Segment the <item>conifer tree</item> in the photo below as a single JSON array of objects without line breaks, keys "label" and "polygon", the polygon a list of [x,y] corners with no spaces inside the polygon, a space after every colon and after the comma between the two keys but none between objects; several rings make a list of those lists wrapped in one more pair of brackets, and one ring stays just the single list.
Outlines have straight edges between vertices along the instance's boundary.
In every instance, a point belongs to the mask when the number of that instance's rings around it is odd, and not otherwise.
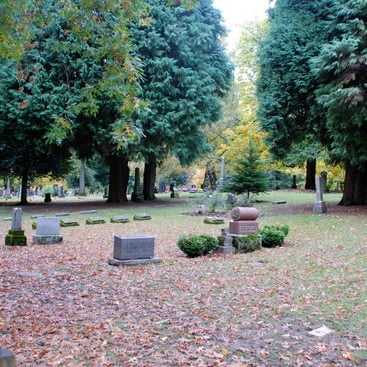
[{"label": "conifer tree", "polygon": [[144,134],[143,142],[139,147],[139,152],[145,161],[144,180],[144,197],[149,200],[154,198],[154,184],[157,165],[170,154],[177,156],[182,164],[189,164],[202,153],[208,151],[209,147],[200,128],[219,118],[221,98],[225,95],[232,78],[232,69],[220,38],[224,35],[220,13],[212,7],[212,0],[200,0],[194,9],[183,8],[178,2],[168,7],[166,0],[149,0],[151,22],[147,25],[139,23],[132,28],[132,40],[137,46],[136,53],[143,63],[141,88],[142,92],[141,97],[149,107],[137,115],[136,124],[140,126]]},{"label": "conifer tree", "polygon": [[269,184],[265,172],[262,168],[261,156],[258,150],[257,144],[253,141],[249,139],[246,154],[239,158],[237,160],[233,165],[232,172],[234,172],[226,185],[226,189],[237,194],[241,194],[246,193],[249,199],[250,194],[257,194],[267,191]]}]

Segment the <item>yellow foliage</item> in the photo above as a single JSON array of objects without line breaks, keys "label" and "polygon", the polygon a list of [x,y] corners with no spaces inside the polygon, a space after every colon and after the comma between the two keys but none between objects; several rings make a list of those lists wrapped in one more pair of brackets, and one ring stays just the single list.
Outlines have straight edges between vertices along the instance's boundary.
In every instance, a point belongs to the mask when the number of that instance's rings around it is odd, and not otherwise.
[{"label": "yellow foliage", "polygon": [[247,155],[248,148],[250,139],[256,145],[261,156],[261,161],[269,161],[270,157],[269,151],[268,151],[264,141],[266,134],[264,131],[260,130],[258,122],[252,121],[246,124],[235,126],[235,127],[226,129],[223,133],[225,143],[222,143],[220,147],[217,151],[217,155],[224,156],[229,165],[232,166],[240,159]]}]

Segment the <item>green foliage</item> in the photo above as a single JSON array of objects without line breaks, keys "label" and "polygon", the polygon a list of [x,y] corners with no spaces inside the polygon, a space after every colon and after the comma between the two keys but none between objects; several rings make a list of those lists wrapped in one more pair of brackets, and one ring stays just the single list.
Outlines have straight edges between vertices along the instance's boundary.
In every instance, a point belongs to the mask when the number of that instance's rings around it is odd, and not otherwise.
[{"label": "green foliage", "polygon": [[171,154],[177,157],[182,164],[190,164],[202,154],[210,151],[210,147],[201,128],[220,118],[221,100],[230,86],[232,79],[232,67],[221,40],[225,33],[221,23],[220,13],[213,6],[211,0],[200,0],[195,8],[189,9],[183,8],[178,1],[171,6],[167,6],[167,0],[147,0],[150,7],[150,24],[135,23],[131,28],[131,38],[136,47],[136,54],[142,61],[141,97],[148,107],[137,111],[136,122],[144,133],[143,144],[134,147],[151,167]]},{"label": "green foliage", "polygon": [[226,203],[223,194],[217,191],[213,191],[215,192],[205,192],[200,194],[196,194],[195,199],[192,201],[195,206],[202,206],[206,208],[206,210],[210,212],[223,211],[226,209]]},{"label": "green foliage", "polygon": [[274,247],[281,246],[284,242],[285,237],[288,235],[289,231],[289,227],[290,226],[287,225],[283,226],[265,226],[259,230],[259,233],[262,237],[262,246],[265,247]]},{"label": "green foliage", "polygon": [[261,168],[262,162],[256,145],[249,139],[247,156],[244,157],[237,160],[234,172],[225,185],[225,190],[239,194],[246,193],[249,198],[251,193],[256,194],[264,192],[268,189],[268,181],[265,172]]},{"label": "green foliage", "polygon": [[209,235],[196,235],[190,234],[188,235],[184,235],[179,238],[178,242],[178,246],[180,249],[182,251],[190,257],[195,257],[205,255],[214,250],[218,245],[218,239]]},{"label": "green foliage", "polygon": [[243,252],[245,253],[250,252],[261,249],[261,240],[259,236],[255,234],[250,234],[244,237],[237,237],[233,238],[233,246],[238,249],[238,252]]}]

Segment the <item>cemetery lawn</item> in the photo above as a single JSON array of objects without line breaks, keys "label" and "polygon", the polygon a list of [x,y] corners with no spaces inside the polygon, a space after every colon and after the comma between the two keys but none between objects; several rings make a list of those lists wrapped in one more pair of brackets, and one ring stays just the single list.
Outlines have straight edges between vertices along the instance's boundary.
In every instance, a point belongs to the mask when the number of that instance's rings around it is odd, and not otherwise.
[{"label": "cemetery lawn", "polygon": [[[132,203],[107,205],[102,201],[58,199],[49,204],[38,203],[23,207],[23,227],[28,240],[27,247],[4,246],[4,239],[11,225],[1,218],[11,216],[13,207],[4,202],[0,208],[0,286],[0,348],[7,348],[15,353],[17,367],[86,366],[156,367],[163,366],[290,367],[301,366],[330,367],[367,366],[367,206],[338,208],[339,194],[325,194],[328,214],[312,214],[315,193],[309,192],[279,191],[261,196],[261,201],[253,204],[260,211],[259,225],[290,225],[290,232],[283,247],[230,256],[214,255],[189,259],[176,247],[179,235],[191,233],[219,235],[222,227],[228,227],[229,215],[224,212],[225,226],[204,224],[204,216],[194,215],[189,196],[171,199],[167,196],[150,203]],[[131,267],[108,266],[108,258],[112,256],[114,234],[148,234],[155,236],[155,256],[163,259],[162,263]],[[63,243],[50,245],[32,245],[32,216],[38,214],[52,216],[58,212],[69,212],[68,218],[79,222],[80,226],[61,228]],[[91,216],[105,217],[105,224],[86,225],[86,219]],[[110,223],[110,217],[123,214],[130,218],[130,223]],[[322,337],[310,335],[311,331],[324,326],[333,331]],[[150,221],[132,221],[132,215],[146,213],[152,216]],[[80,214],[79,210],[97,210],[96,214]]]}]

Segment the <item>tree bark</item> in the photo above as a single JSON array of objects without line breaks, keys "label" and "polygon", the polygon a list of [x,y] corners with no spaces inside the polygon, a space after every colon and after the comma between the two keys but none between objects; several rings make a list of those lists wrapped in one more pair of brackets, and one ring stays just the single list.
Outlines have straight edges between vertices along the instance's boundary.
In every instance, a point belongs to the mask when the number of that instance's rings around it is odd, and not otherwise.
[{"label": "tree bark", "polygon": [[21,198],[20,205],[27,205],[28,203],[27,199],[27,195],[28,177],[28,172],[24,172],[26,173],[23,173],[22,178],[21,194]]},{"label": "tree bark", "polygon": [[363,205],[367,204],[367,163],[363,169],[359,169],[359,168],[351,165],[350,162],[346,162],[346,169],[344,183],[343,197],[339,203],[339,205],[347,206],[356,205]]},{"label": "tree bark", "polygon": [[306,165],[306,176],[305,189],[314,190],[316,190],[315,182],[316,170],[316,159],[308,159]]},{"label": "tree bark", "polygon": [[144,200],[152,200],[156,199],[154,189],[155,191],[156,170],[157,166],[157,162],[156,157],[154,154],[150,154],[148,160],[145,164],[144,170],[143,189]]},{"label": "tree bark", "polygon": [[128,201],[127,196],[127,190],[129,177],[129,173],[128,160],[126,156],[111,155],[109,159],[109,166],[110,170],[109,175],[109,192],[107,202],[110,203],[119,203]]}]

